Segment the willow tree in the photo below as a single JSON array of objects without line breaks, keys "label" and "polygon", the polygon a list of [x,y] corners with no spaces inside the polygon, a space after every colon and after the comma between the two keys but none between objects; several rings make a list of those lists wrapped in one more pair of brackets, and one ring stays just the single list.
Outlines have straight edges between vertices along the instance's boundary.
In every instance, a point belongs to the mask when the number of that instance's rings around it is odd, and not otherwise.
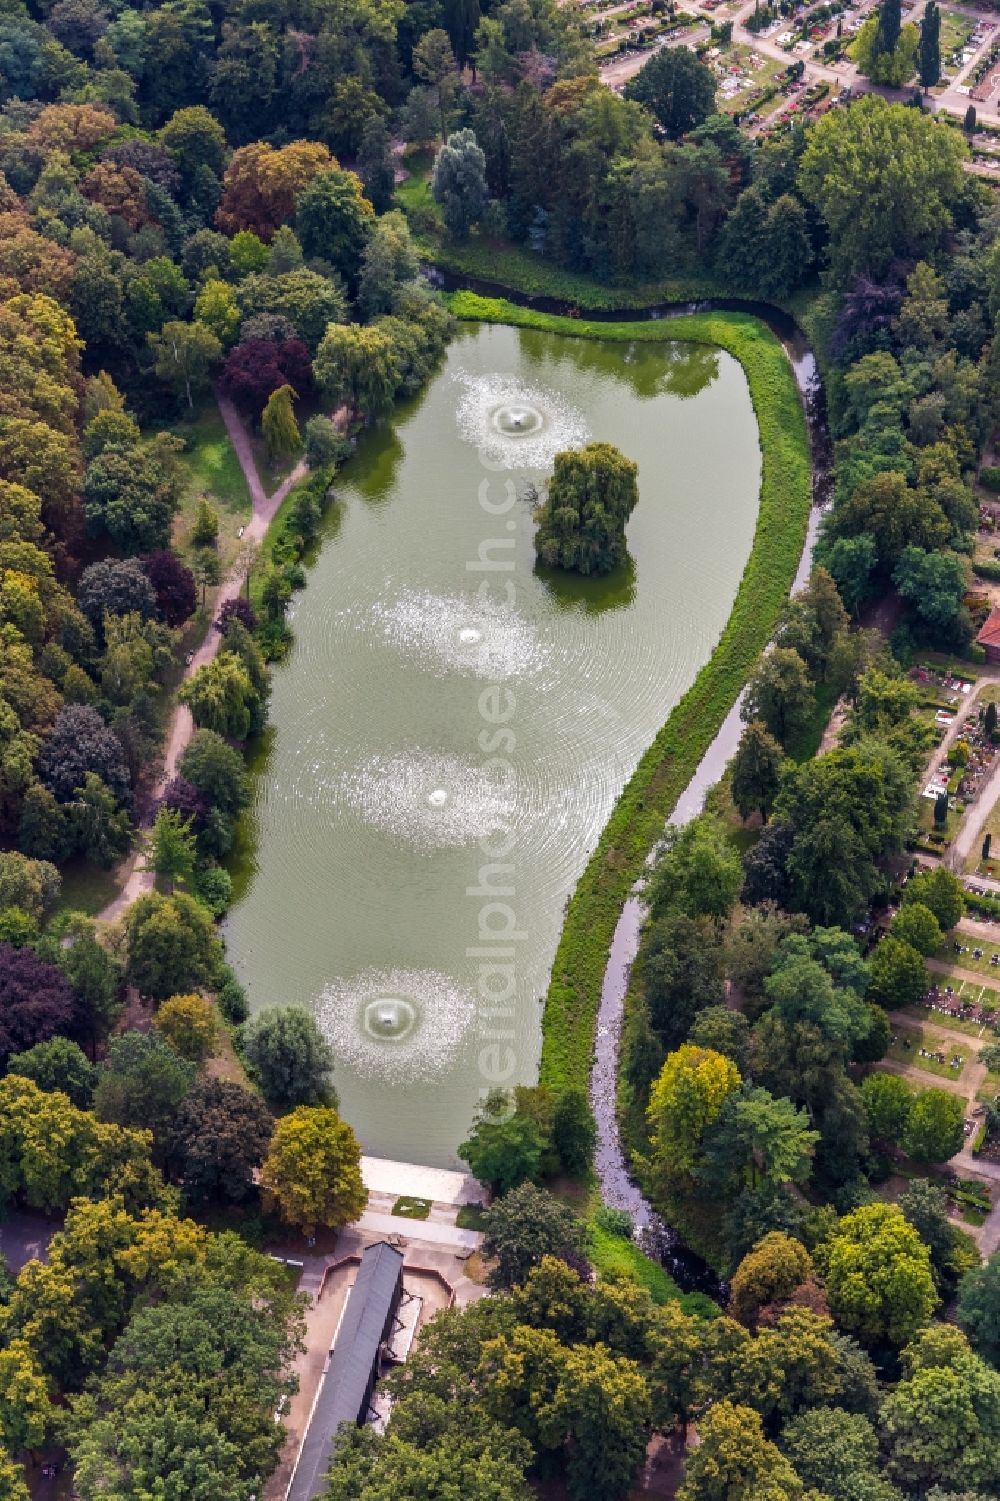
[{"label": "willow tree", "polygon": [[546,499],[538,514],[538,529],[535,540],[538,557],[547,565],[586,574],[608,572],[626,560],[625,525],[638,500],[637,465],[609,443],[594,443],[581,450],[556,454],[554,471]]},{"label": "willow tree", "polygon": [[269,457],[274,461],[293,457],[301,448],[301,437],[294,409],[296,393],[288,383],[272,392],[263,410],[261,421],[262,431]]}]

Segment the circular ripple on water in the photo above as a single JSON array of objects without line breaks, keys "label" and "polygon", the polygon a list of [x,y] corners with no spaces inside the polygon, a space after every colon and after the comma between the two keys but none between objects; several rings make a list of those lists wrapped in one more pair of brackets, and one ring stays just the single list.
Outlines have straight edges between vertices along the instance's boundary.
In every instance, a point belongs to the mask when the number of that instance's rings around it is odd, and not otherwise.
[{"label": "circular ripple on water", "polygon": [[517,611],[463,597],[405,591],[391,600],[375,602],[371,617],[391,644],[429,666],[439,676],[459,671],[496,681],[527,676],[543,668],[551,650],[539,637],[537,630]]},{"label": "circular ripple on water", "polygon": [[490,461],[507,469],[546,470],[551,468],[556,454],[562,451],[581,447],[588,441],[589,431],[583,416],[558,393],[549,389],[526,385],[511,375],[493,374],[477,377],[461,372],[457,377],[465,387],[455,409],[461,436],[476,447]]},{"label": "circular ripple on water", "polygon": [[391,757],[373,756],[363,767],[344,773],[337,783],[338,796],[372,826],[424,849],[465,846],[508,826],[517,806],[513,787],[503,785],[481,767],[464,763],[457,757],[416,751]]},{"label": "circular ripple on water", "polygon": [[473,1025],[476,1012],[475,999],[446,976],[434,971],[370,970],[348,981],[334,981],[325,988],[317,1002],[316,1017],[335,1054],[336,1060],[360,1075],[389,1083],[404,1084],[438,1077],[452,1068]]}]

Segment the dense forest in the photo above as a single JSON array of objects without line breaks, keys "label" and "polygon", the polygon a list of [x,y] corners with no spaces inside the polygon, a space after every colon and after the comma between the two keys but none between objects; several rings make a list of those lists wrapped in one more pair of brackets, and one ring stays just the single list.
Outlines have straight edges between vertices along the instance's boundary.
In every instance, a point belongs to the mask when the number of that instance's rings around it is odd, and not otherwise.
[{"label": "dense forest", "polygon": [[[982,656],[971,640],[988,606],[970,571],[981,500],[975,481],[1000,414],[1000,208],[972,173],[958,126],[872,94],[756,140],[716,109],[715,77],[690,49],[658,51],[619,94],[603,84],[578,11],[552,0],[178,0],[135,8],[116,0],[10,0],[0,18],[0,1205],[60,1217],[47,1259],[0,1278],[0,1499],[24,1501],[53,1445],[68,1458],[83,1501],[256,1501],[276,1465],[303,1309],[285,1270],[261,1252],[267,1224],[304,1235],[351,1222],[365,1204],[356,1139],[337,1111],[330,1048],[310,1014],[278,1004],[252,1017],[215,927],[232,897],[227,861],[250,789],[243,754],[267,724],[270,665],[289,648],[288,605],[357,435],[428,381],[455,325],[421,266],[482,252],[500,280],[525,264],[569,303],[665,301],[685,287],[767,299],[793,312],[812,340],[825,380],[833,485],[811,575],[748,682],[741,747],[705,815],[667,836],[649,883],[647,919],[627,1001],[620,1100],[623,1129],[643,1191],[728,1284],[727,1307],[678,1290],[635,1250],[627,1216],[593,1205],[594,1126],[585,1090],[527,1088],[485,1101],[461,1153],[497,1197],[484,1217],[491,1297],[437,1319],[397,1377],[389,1433],[352,1435],[330,1474],[329,1499],[517,1501],[552,1480],[579,1500],[628,1496],[655,1434],[679,1452],[694,1427],[680,1501],[983,1501],[1000,1496],[1000,1267],[958,1223],[940,1174],[965,1141],[963,1101],[883,1069],[896,1010],[926,996],[932,959],[965,913],[963,883],[942,867],[910,875],[917,783],[935,740],[908,669],[927,652]],[[190,492],[196,421],[221,397],[282,473],[301,455],[305,473],[261,551],[223,552],[217,508]],[[161,785],[164,736],[179,701],[196,728]],[[106,910],[130,858],[157,880],[124,909]],[[835,741],[816,754],[832,705],[844,709]],[[872,607],[889,598],[891,630],[872,625]],[[203,640],[214,648],[196,672],[182,669]],[[894,1200],[880,1191],[899,1168],[907,1182]]]}]

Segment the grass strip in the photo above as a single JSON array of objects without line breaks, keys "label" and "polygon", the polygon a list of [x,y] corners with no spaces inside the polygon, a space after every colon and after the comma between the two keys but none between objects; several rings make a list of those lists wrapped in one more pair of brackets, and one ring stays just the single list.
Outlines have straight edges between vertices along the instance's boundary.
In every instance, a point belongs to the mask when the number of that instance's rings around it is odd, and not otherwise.
[{"label": "grass strip", "polygon": [[684,1312],[701,1319],[711,1319],[719,1314],[718,1304],[703,1293],[685,1294],[661,1264],[651,1259],[631,1240],[616,1236],[589,1220],[587,1227],[587,1254],[590,1262],[603,1279],[616,1281],[631,1280],[648,1291],[654,1303],[661,1306],[670,1302],[677,1302]]},{"label": "grass strip", "polygon": [[793,371],[780,343],[761,322],[745,314],[709,312],[640,323],[596,323],[541,313],[497,299],[460,291],[449,299],[454,314],[463,319],[525,326],[571,336],[623,341],[685,341],[718,346],[738,359],[746,375],[756,416],[762,452],[762,475],[758,518],[753,545],[729,619],[711,657],[648,748],[620,796],[571,899],[554,962],[544,1009],[541,1082],[555,1091],[588,1085],[595,1024],[607,956],[620,912],[648,854],[774,630],[802,553],[811,500],[811,464],[807,426]]}]

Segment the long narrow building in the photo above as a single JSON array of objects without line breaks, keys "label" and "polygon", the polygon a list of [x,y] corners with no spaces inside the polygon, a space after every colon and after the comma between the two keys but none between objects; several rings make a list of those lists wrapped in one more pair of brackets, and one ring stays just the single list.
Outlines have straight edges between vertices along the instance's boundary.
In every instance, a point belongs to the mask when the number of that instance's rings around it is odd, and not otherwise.
[{"label": "long narrow building", "polygon": [[351,1287],[287,1494],[287,1501],[312,1501],[321,1495],[342,1426],[363,1424],[368,1418],[373,1391],[379,1376],[383,1350],[392,1337],[403,1288],[403,1254],[385,1241],[366,1248],[354,1283]]}]

